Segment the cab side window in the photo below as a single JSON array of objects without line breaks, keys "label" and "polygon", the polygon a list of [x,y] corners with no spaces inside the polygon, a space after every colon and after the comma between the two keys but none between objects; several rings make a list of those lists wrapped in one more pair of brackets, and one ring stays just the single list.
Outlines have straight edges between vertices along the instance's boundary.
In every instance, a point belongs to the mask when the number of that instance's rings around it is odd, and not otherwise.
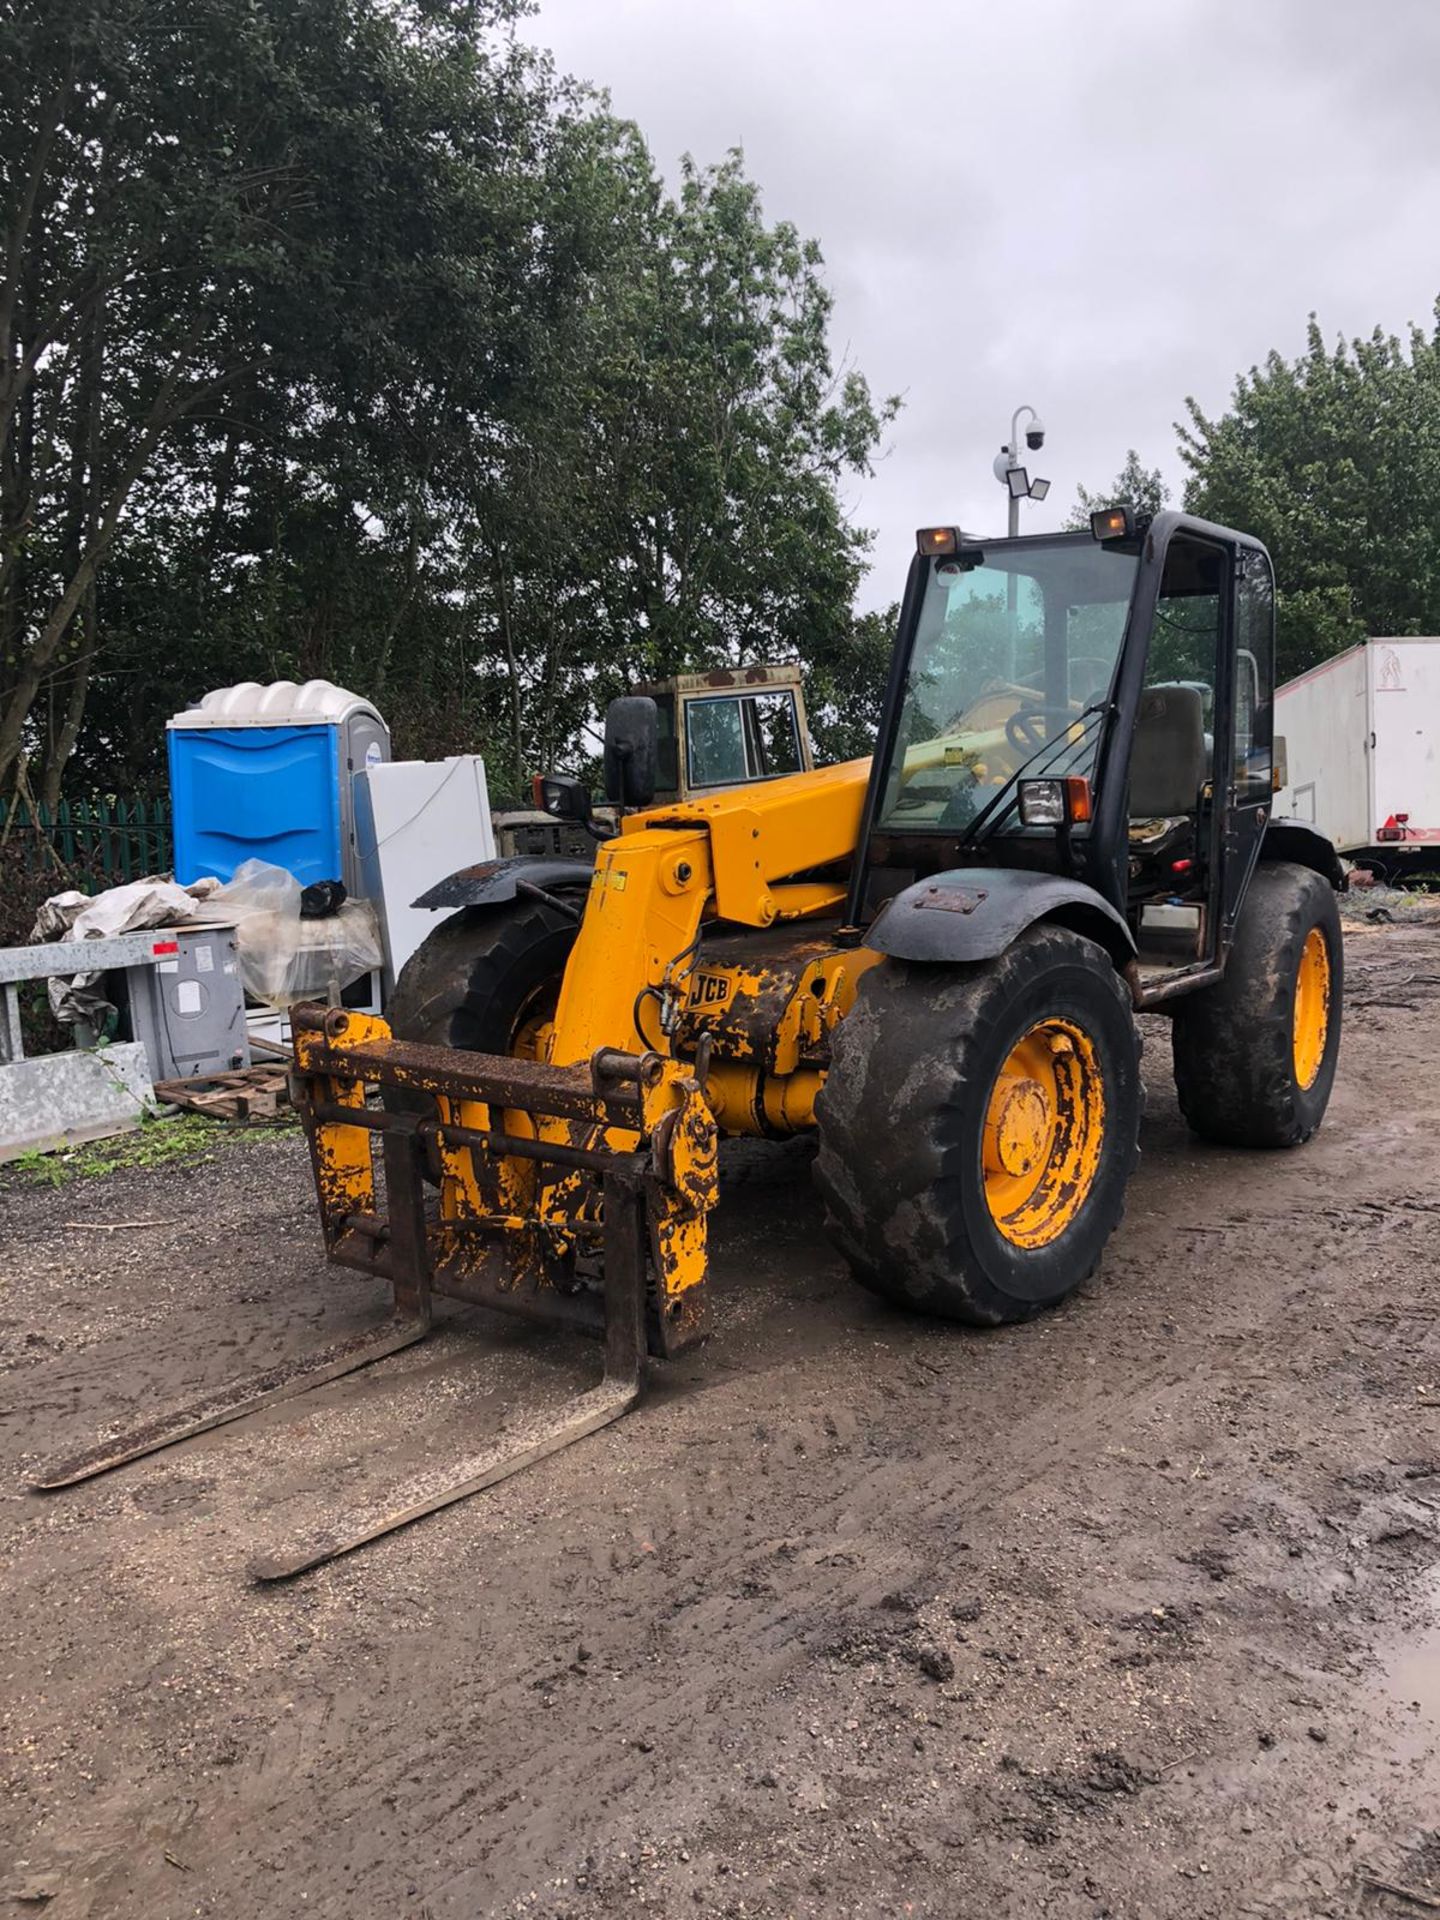
[{"label": "cab side window", "polygon": [[749,696],[744,700],[751,737],[751,763],[758,778],[797,772],[800,767],[800,759],[795,699],[792,692],[778,690]]},{"label": "cab side window", "polygon": [[1135,822],[1144,828],[1139,837],[1169,852],[1168,831],[1181,818],[1197,821],[1213,763],[1213,719],[1224,597],[1229,588],[1225,551],[1189,533],[1173,537],[1165,559],[1132,750],[1129,793],[1133,843],[1137,837]]},{"label": "cab side window", "polygon": [[1275,587],[1270,562],[1264,552],[1243,548],[1238,557],[1234,722],[1235,736],[1234,772],[1236,804],[1242,805],[1268,804],[1272,795]]},{"label": "cab side window", "polygon": [[678,742],[676,732],[675,696],[657,697],[657,790],[661,793],[675,794],[679,788]]},{"label": "cab side window", "polygon": [[1188,686],[1199,692],[1207,726],[1213,714],[1225,573],[1223,551],[1191,536],[1182,534],[1171,542],[1162,579],[1146,675],[1146,685]]}]

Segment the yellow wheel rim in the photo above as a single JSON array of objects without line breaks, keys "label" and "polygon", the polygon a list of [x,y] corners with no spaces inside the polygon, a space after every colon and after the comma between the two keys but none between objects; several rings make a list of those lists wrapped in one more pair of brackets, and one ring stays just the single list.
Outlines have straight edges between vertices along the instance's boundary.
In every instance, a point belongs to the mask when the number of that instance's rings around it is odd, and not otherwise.
[{"label": "yellow wheel rim", "polygon": [[548,1056],[548,1044],[553,1031],[554,1015],[559,993],[559,982],[553,982],[536,989],[523,1005],[512,1030],[509,1054],[513,1057],[544,1063]]},{"label": "yellow wheel rim", "polygon": [[1066,1231],[1082,1210],[1098,1171],[1105,1124],[1104,1086],[1094,1045],[1081,1028],[1065,1019],[1039,1021],[1015,1044],[997,1076],[987,1104],[982,1145],[984,1192],[990,1215],[1002,1237],[1019,1248],[1034,1249],[1048,1245]]},{"label": "yellow wheel rim", "polygon": [[1310,930],[1303,946],[1297,975],[1293,1019],[1293,1055],[1295,1078],[1301,1090],[1310,1089],[1318,1076],[1323,1059],[1328,1035],[1331,989],[1331,969],[1328,947],[1322,930],[1316,926]]}]

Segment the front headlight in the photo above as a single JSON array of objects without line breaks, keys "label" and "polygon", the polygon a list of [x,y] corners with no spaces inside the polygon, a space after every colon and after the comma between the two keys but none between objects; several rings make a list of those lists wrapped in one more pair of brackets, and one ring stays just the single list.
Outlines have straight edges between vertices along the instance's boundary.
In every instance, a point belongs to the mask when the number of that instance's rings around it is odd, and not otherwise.
[{"label": "front headlight", "polygon": [[1022,825],[1059,827],[1090,821],[1092,811],[1092,797],[1088,777],[1072,775],[1063,778],[1021,780],[1018,784],[1018,810]]},{"label": "front headlight", "polygon": [[1021,780],[1018,789],[1018,803],[1020,818],[1024,825],[1056,827],[1064,824],[1066,818],[1064,784],[1059,779]]}]

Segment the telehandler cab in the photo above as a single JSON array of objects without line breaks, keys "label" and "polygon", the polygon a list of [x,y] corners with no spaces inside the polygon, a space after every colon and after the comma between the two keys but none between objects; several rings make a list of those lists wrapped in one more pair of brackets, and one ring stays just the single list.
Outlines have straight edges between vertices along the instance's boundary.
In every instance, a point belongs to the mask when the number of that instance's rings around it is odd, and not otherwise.
[{"label": "telehandler cab", "polygon": [[[1121,1216],[1142,1108],[1136,1009],[1171,1014],[1181,1109],[1199,1136],[1235,1146],[1293,1147],[1319,1126],[1331,1091],[1341,1024],[1340,866],[1313,828],[1272,818],[1273,575],[1265,548],[1244,534],[1169,511],[1143,523],[1126,507],[1094,515],[1089,531],[992,541],[936,526],[917,535],[874,757],[657,807],[655,705],[626,697],[607,716],[606,783],[622,825],[589,862],[516,858],[460,870],[419,903],[455,908],[404,968],[385,1021],[341,1009],[298,1009],[293,1093],[309,1136],[328,1257],[391,1283],[395,1316],[379,1331],[154,1422],[53,1470],[40,1484],[64,1485],[367,1363],[425,1334],[436,1294],[590,1330],[604,1338],[604,1383],[564,1409],[253,1565],[261,1579],[292,1575],[503,1477],[627,1411],[639,1395],[646,1354],[675,1355],[707,1329],[707,1217],[717,1202],[719,1138],[817,1131],[816,1173],[832,1231],[861,1284],[895,1302],[982,1326],[1022,1319],[1063,1299],[1092,1271]],[[586,821],[590,799],[575,780],[536,782],[552,812]]]}]

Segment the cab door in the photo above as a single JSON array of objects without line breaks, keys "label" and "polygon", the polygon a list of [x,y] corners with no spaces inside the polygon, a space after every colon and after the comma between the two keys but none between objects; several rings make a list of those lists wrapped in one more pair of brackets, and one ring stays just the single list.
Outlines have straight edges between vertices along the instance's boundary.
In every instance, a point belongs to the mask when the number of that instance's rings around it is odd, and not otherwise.
[{"label": "cab door", "polygon": [[1231,642],[1226,650],[1228,673],[1222,683],[1222,703],[1229,725],[1216,725],[1215,801],[1221,826],[1220,953],[1228,952],[1273,804],[1273,748],[1275,588],[1272,564],[1263,548],[1239,545],[1233,552]]}]

